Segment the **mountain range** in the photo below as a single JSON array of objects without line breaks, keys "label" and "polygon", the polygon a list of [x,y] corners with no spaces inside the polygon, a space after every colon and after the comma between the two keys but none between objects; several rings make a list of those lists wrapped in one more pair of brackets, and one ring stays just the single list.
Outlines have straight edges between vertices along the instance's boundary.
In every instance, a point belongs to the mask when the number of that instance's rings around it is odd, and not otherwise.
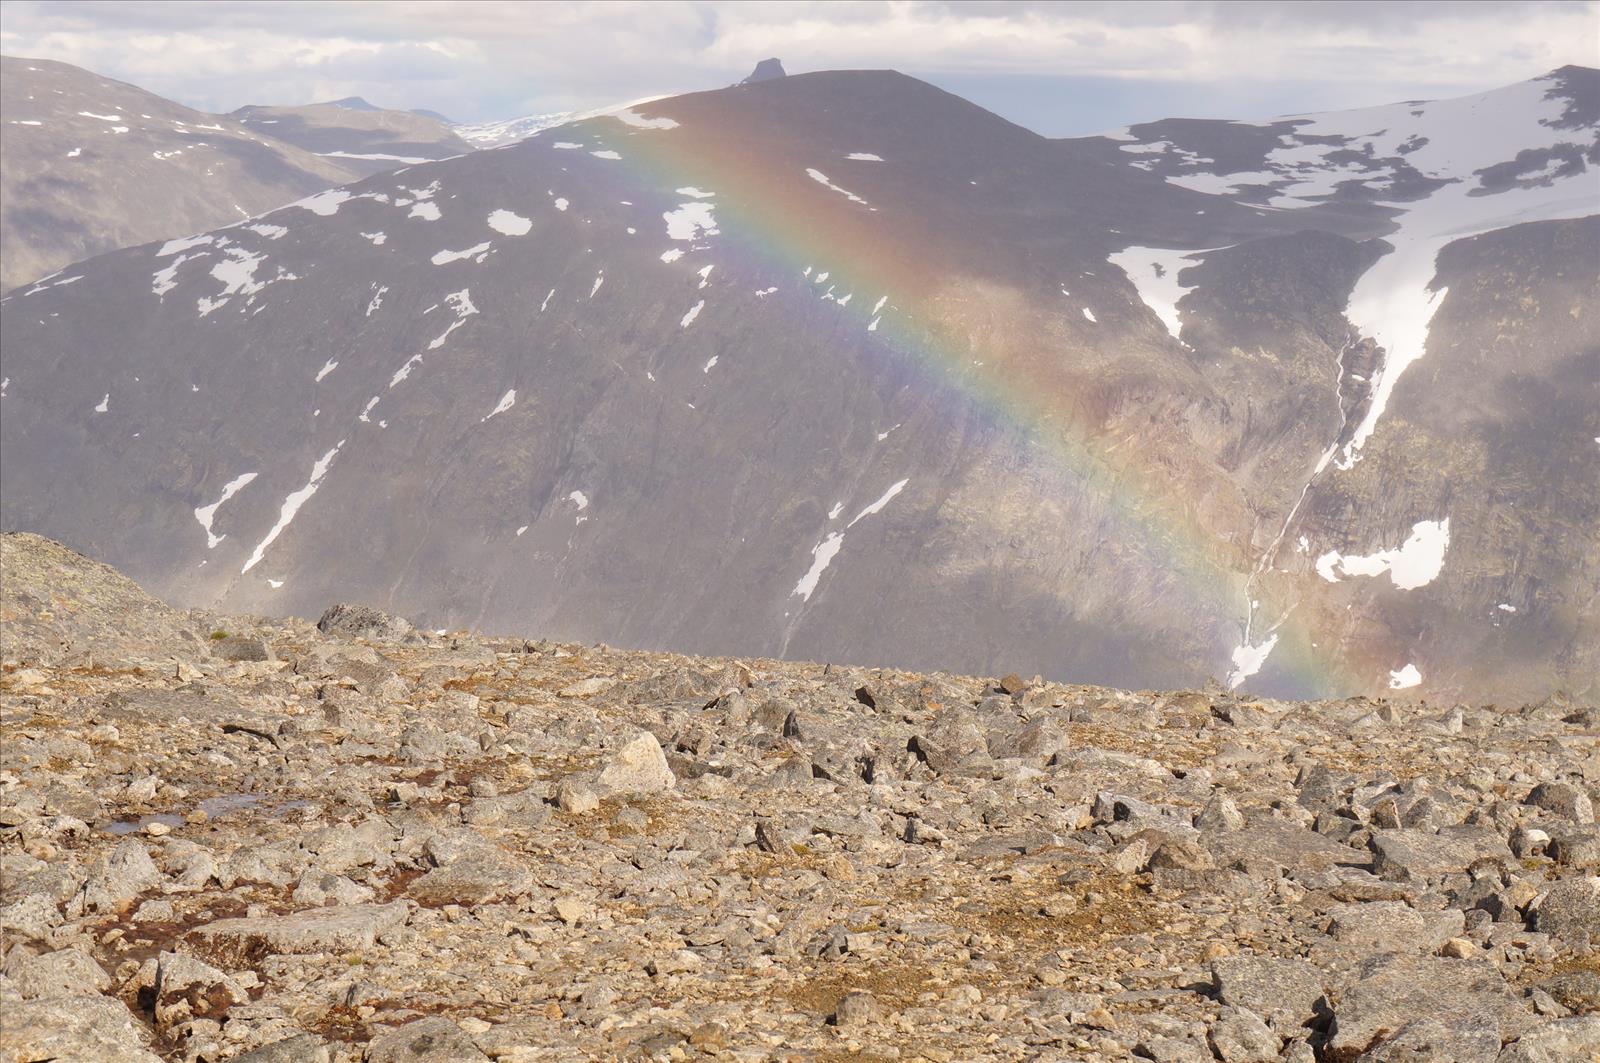
[{"label": "mountain range", "polygon": [[49,535],[115,565],[166,598],[239,612],[311,615],[331,598],[359,599],[443,626],[526,631],[633,646],[1046,676],[1120,686],[1191,686],[1212,677],[1267,694],[1507,698],[1600,690],[1600,216],[1600,70],[1573,67],[1464,99],[1254,121],[1161,120],[1096,137],[1045,139],[921,81],[883,70],[773,77],[571,120],[504,147],[376,174],[216,230],[107,253],[8,296],[0,317],[0,524]]},{"label": "mountain range", "polygon": [[68,264],[113,249],[209,229],[253,216],[315,192],[395,166],[410,158],[438,158],[472,149],[437,118],[340,102],[296,108],[247,107],[226,116],[197,111],[134,86],[53,60],[0,56],[0,97],[5,143],[0,162],[0,232],[6,254],[0,269],[0,291],[29,283]]}]

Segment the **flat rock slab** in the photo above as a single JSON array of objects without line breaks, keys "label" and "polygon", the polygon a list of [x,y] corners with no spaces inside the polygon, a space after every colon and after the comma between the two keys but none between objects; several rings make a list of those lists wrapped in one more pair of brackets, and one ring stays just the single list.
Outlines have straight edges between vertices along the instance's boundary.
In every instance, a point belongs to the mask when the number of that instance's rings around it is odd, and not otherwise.
[{"label": "flat rock slab", "polygon": [[32,1063],[49,1060],[106,1063],[160,1063],[160,1058],[144,1046],[145,1033],[128,1008],[118,1001],[98,994],[54,997],[6,1005],[0,1028],[0,1061],[7,1063]]},{"label": "flat rock slab", "polygon": [[1376,832],[1372,837],[1370,847],[1374,855],[1374,872],[1381,877],[1402,880],[1414,878],[1423,879],[1444,874],[1462,872],[1479,859],[1493,858],[1511,862],[1512,855],[1502,839],[1489,831],[1470,828],[1434,833],[1422,830],[1400,829]]},{"label": "flat rock slab", "polygon": [[[1536,1021],[1528,1006],[1516,997],[1492,964],[1479,960],[1391,955],[1363,963],[1338,998],[1325,1058],[1342,1063],[1380,1051],[1372,1058],[1415,1058],[1493,1061],[1503,1043],[1514,1040]],[[1428,1046],[1433,1055],[1406,1055],[1406,1050]]]},{"label": "flat rock slab", "polygon": [[262,955],[361,951],[372,948],[377,937],[388,930],[404,925],[411,909],[405,901],[396,901],[388,904],[353,905],[314,909],[288,915],[225,919],[199,927],[194,933],[197,944],[212,956],[242,964]]}]

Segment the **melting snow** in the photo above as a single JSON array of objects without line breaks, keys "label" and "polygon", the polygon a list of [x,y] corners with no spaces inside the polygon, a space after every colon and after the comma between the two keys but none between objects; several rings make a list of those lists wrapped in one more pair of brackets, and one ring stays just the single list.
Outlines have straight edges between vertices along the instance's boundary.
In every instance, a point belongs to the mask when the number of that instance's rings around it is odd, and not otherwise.
[{"label": "melting snow", "polygon": [[1414,664],[1407,663],[1402,669],[1390,673],[1389,687],[1396,690],[1412,688],[1422,683],[1422,675]]},{"label": "melting snow", "polygon": [[286,497],[280,511],[278,521],[257,546],[241,570],[241,574],[246,573],[263,559],[266,550],[286,528],[301,508],[316,492],[327,473],[334,458],[346,441],[342,440],[314,463],[309,480],[306,485]]},{"label": "melting snow", "polygon": [[156,253],[156,257],[163,257],[196,247],[209,245],[214,241],[212,236],[203,234],[180,238],[166,241]]},{"label": "melting snow", "polygon": [[667,234],[670,239],[681,241],[690,241],[706,235],[716,235],[719,231],[716,225],[712,204],[703,202],[691,202],[682,204],[676,209],[662,213],[667,225]]},{"label": "melting snow", "polygon": [[242,474],[226,484],[220,498],[210,505],[194,508],[194,515],[205,531],[208,549],[213,549],[227,536],[213,534],[212,529],[213,519],[218,508],[259,475],[254,471]]},{"label": "melting snow", "polygon": [[813,180],[842,195],[853,202],[870,207],[866,200],[831,182],[825,174],[813,168],[808,168],[806,172]]},{"label": "melting snow", "polygon": [[705,300],[703,299],[698,302],[688,311],[683,316],[680,322],[680,327],[687,328],[696,318],[705,304]]},{"label": "melting snow", "polygon": [[716,356],[712,356],[705,364],[703,367],[703,373],[708,374],[713,367],[718,363],[719,358]]},{"label": "melting snow", "polygon": [[1083,308],[1082,313],[1085,318],[1092,323],[1096,323],[1097,319],[1093,313],[1089,308]]},{"label": "melting snow", "polygon": [[676,189],[677,193],[681,195],[685,195],[695,198],[713,198],[716,193],[703,190],[693,186],[687,186]]},{"label": "melting snow", "polygon": [[342,188],[337,188],[324,191],[291,204],[308,210],[320,216],[331,216],[337,213],[339,206],[352,198],[352,193]]},{"label": "melting snow", "polygon": [[902,479],[888,488],[882,496],[859,512],[847,525],[847,529],[851,527],[864,518],[879,512],[897,495],[901,492],[908,482],[908,479]]},{"label": "melting snow", "polygon": [[422,201],[414,204],[409,212],[407,217],[414,217],[426,220],[440,220],[441,212],[437,204],[431,201]]},{"label": "melting snow", "polygon": [[556,209],[564,212],[568,209],[569,201],[561,196],[554,199],[553,203]]},{"label": "melting snow", "polygon": [[274,240],[281,238],[289,231],[287,227],[264,223],[256,223],[242,226],[246,229],[262,235]]},{"label": "melting snow", "polygon": [[[370,161],[390,161],[403,163],[409,165],[416,165],[434,161],[426,158],[410,157],[379,153],[371,154],[363,154],[340,151],[314,153],[321,157],[331,157]],[[200,128],[216,128],[218,127],[201,126]]]},{"label": "melting snow", "polygon": [[575,490],[566,497],[575,504],[580,512],[588,508],[589,500],[585,493],[580,490]]},{"label": "melting snow", "polygon": [[1361,556],[1340,555],[1336,550],[1318,556],[1315,565],[1318,574],[1330,582],[1339,582],[1341,576],[1377,576],[1387,572],[1395,587],[1405,590],[1414,589],[1430,583],[1441,571],[1449,541],[1449,517],[1438,521],[1424,521],[1414,524],[1410,535],[1400,548],[1393,550],[1381,550],[1371,555]]},{"label": "melting snow", "polygon": [[653,130],[666,130],[677,128],[679,124],[675,120],[665,117],[647,118],[630,109],[626,109],[609,115],[632,127]]},{"label": "melting snow", "polygon": [[318,371],[314,377],[315,382],[320,382],[329,374],[336,369],[339,363],[335,360],[329,358],[325,363]]},{"label": "melting snow", "polygon": [[108,122],[121,122],[123,117],[119,114],[103,115],[81,110],[78,114],[80,116],[92,118]]},{"label": "melting snow", "polygon": [[661,261],[669,264],[684,256],[684,252],[680,249],[674,248],[663,252],[660,256]]},{"label": "melting snow", "polygon": [[579,143],[563,141],[557,141],[552,144],[553,149],[568,150],[576,150],[580,149],[584,146]]},{"label": "melting snow", "polygon": [[840,550],[844,539],[843,532],[834,532],[829,534],[812,550],[813,560],[811,567],[800,579],[791,593],[807,601],[815,590],[820,577]]},{"label": "melting snow", "polygon": [[1273,634],[1260,645],[1244,644],[1234,649],[1232,656],[1234,667],[1227,679],[1230,689],[1237,688],[1247,679],[1257,674],[1265,662],[1278,641],[1278,634]]},{"label": "melting snow", "polygon": [[514,405],[516,397],[516,389],[510,389],[502,396],[497,404],[490,412],[481,419],[480,423],[485,422],[489,419],[499,414],[507,411]]},{"label": "melting snow", "polygon": [[540,313],[543,313],[546,309],[550,300],[556,292],[556,288],[552,288],[547,294],[541,304],[540,309]]},{"label": "melting snow", "polygon": [[515,534],[520,538],[528,529],[529,525],[522,525],[517,528]]},{"label": "melting snow", "polygon": [[502,234],[516,236],[525,235],[532,229],[532,220],[505,209],[497,209],[488,216],[487,223],[490,228]]},{"label": "melting snow", "polygon": [[475,258],[481,263],[491,247],[491,242],[485,241],[471,247],[460,251],[442,250],[434,254],[431,259],[432,265],[439,266],[467,259]]},{"label": "melting snow", "polygon": [[837,518],[844,508],[844,502],[836,502],[829,511],[828,515],[828,519],[832,520]]},{"label": "melting snow", "polygon": [[885,161],[879,156],[873,153],[857,152],[849,154],[845,157],[851,160],[880,162]]},{"label": "melting snow", "polygon": [[1195,250],[1180,250],[1133,246],[1108,256],[1108,261],[1124,270],[1135,286],[1141,301],[1155,313],[1175,339],[1180,339],[1181,323],[1178,308],[1179,301],[1194,286],[1179,283],[1178,275],[1195,262],[1193,257],[1218,248]]},{"label": "melting snow", "polygon": [[611,160],[620,160],[622,156],[613,150],[599,150],[591,152],[591,155],[602,159]]},{"label": "melting snow", "polygon": [[604,283],[604,276],[602,270],[597,276],[591,288],[590,296],[591,300]]},{"label": "melting snow", "polygon": [[377,285],[375,281],[373,285],[374,293],[366,309],[365,316],[370,317],[374,311],[381,308],[383,296],[387,291],[389,287]]},{"label": "melting snow", "polygon": [[109,393],[106,393],[100,403],[94,407],[94,413],[100,413],[108,412],[109,404]]},{"label": "melting snow", "polygon": [[382,231],[370,233],[362,231],[359,235],[373,243],[376,246],[380,246],[386,242],[386,234]]},{"label": "melting snow", "polygon": [[414,368],[421,363],[423,357],[419,354],[411,356],[392,376],[388,387],[393,388],[406,379]]},{"label": "melting snow", "polygon": [[278,589],[282,587],[285,581],[281,579],[276,579],[268,578],[267,583],[274,589]]}]

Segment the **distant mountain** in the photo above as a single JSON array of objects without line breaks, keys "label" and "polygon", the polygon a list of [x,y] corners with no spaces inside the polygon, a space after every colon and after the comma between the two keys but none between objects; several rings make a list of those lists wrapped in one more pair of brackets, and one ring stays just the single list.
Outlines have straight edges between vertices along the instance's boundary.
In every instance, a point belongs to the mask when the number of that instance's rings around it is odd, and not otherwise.
[{"label": "distant mountain", "polygon": [[368,172],[370,168],[322,158],[229,119],[193,110],[134,87],[61,62],[0,56],[0,112],[3,116],[4,149],[0,154],[0,229],[5,251],[0,270],[0,288],[6,290],[103,251],[211,228],[254,215]]},{"label": "distant mountain", "polygon": [[409,113],[434,120],[453,127],[457,124],[454,120],[436,111],[420,108],[413,108]]},{"label": "distant mountain", "polygon": [[472,145],[458,136],[447,123],[412,112],[380,109],[357,97],[342,100],[296,107],[247,106],[230,113],[228,118],[323,157],[333,158],[364,175],[415,163],[440,159],[474,150]]},{"label": "distant mountain", "polygon": [[114,564],[166,598],[248,612],[316,614],[328,600],[364,600],[429,622],[673,649],[1029,674],[1134,687],[1190,687],[1213,676],[1261,693],[1360,693],[1505,700],[1600,687],[1600,186],[1600,71],[1567,67],[1538,79],[1462,99],[1259,121],[1150,123],[1108,136],[1049,141],[911,77],[873,70],[798,75],[635,106],[537,133],[518,144],[373,177],[224,230],[108,254],[7,299],[0,317],[0,524],[52,536]]},{"label": "distant mountain", "polygon": [[617,113],[664,98],[656,96],[581,112],[560,112],[532,115],[497,122],[457,125],[453,130],[458,136],[480,149],[498,147],[517,142],[543,130]]}]

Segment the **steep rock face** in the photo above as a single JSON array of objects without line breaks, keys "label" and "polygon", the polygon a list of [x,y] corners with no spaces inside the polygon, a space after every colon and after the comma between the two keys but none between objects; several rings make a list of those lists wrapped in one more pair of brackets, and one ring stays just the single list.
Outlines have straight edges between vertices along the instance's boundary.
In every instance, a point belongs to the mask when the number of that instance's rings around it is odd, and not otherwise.
[{"label": "steep rock face", "polygon": [[349,100],[294,107],[247,106],[230,113],[228,117],[251,129],[339,163],[363,176],[410,164],[435,160],[472,151],[473,146],[458,136],[445,121],[415,112],[381,109],[356,98],[357,107]]},{"label": "steep rock face", "polygon": [[[1305,122],[1370,124],[1333,115],[1266,123],[1164,123],[1111,137],[1050,142],[911,78],[876,71],[796,76],[654,103],[550,130],[516,146],[379,176],[206,237],[121,252],[86,265],[83,281],[11,297],[4,316],[4,524],[47,532],[111,560],[166,595],[243,611],[314,613],[336,596],[393,608],[429,623],[534,630],[625,644],[1058,676],[1123,685],[1184,685],[1223,675],[1276,692],[1383,690],[1418,673],[1420,694],[1450,693],[1470,675],[1485,696],[1594,682],[1596,544],[1555,465],[1592,480],[1595,454],[1537,447],[1532,431],[1582,437],[1595,343],[1570,300],[1594,285],[1592,223],[1483,224],[1479,244],[1442,241],[1436,335],[1403,377],[1385,321],[1352,303],[1437,192],[1474,179],[1429,169],[1267,205],[1256,187],[1199,189],[1167,156],[1269,174],[1281,194],[1309,172],[1269,161]],[[1565,403],[1473,467],[1458,460],[1469,393],[1483,417],[1523,424],[1507,394],[1555,387]],[[1572,103],[1559,76],[1480,105],[1535,143]],[[1469,630],[1466,606],[1521,581],[1537,631],[1501,640],[1493,615]],[[1535,302],[1507,316],[1494,280],[1545,240],[1550,255],[1525,281]],[[1526,540],[1493,543],[1494,512],[1559,516]],[[1498,364],[1505,387],[1483,372],[1424,388],[1421,371]],[[1568,207],[1539,199],[1532,217],[1591,213],[1582,185]],[[1484,346],[1542,352],[1536,365],[1497,359]],[[1319,168],[1342,136],[1318,132]],[[1402,440],[1413,421],[1444,441]],[[1443,562],[1418,578],[1443,532]]]},{"label": "steep rock face", "polygon": [[253,130],[228,117],[204,114],[134,87],[64,63],[4,56],[0,61],[0,110],[4,111],[5,149],[0,155],[0,232],[7,250],[0,271],[0,290],[7,290],[94,255],[154,239],[200,231],[250,217],[307,194],[360,176],[369,170],[323,158]]}]

